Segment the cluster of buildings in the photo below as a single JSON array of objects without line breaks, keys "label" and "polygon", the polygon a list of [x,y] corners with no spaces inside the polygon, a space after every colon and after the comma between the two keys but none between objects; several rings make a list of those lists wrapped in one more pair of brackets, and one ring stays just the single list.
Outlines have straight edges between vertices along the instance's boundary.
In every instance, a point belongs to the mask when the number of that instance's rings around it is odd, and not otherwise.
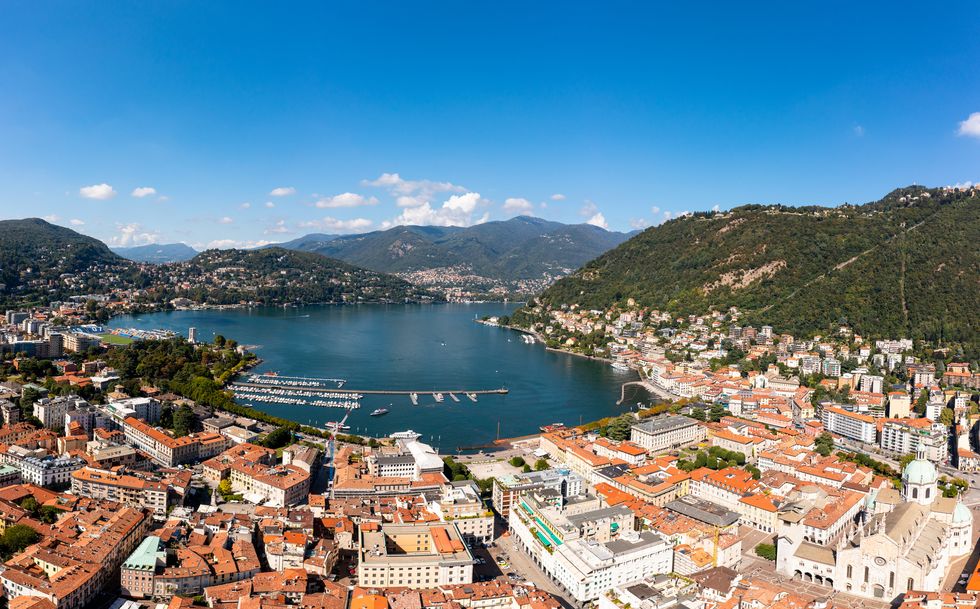
[{"label": "cluster of buildings", "polygon": [[[617,442],[580,429],[553,428],[541,435],[538,450],[559,465],[557,469],[497,478],[493,493],[494,508],[506,519],[518,544],[548,576],[578,602],[604,603],[603,596],[613,587],[619,600],[630,598],[629,586],[648,585],[669,574],[691,576],[726,568],[737,572],[743,558],[742,540],[746,529],[762,532],[776,545],[776,571],[788,582],[794,579],[826,586],[827,591],[889,601],[912,591],[940,592],[953,564],[973,551],[973,513],[959,498],[944,495],[935,461],[941,456],[939,446],[931,441],[932,423],[925,418],[875,419],[893,443],[902,429],[912,434],[915,458],[904,468],[899,489],[871,469],[816,450],[823,425],[777,427],[750,417],[724,416],[715,422],[674,415],[635,419],[629,439]],[[659,583],[682,595],[667,578]],[[878,441],[873,432],[867,441]]]},{"label": "cluster of buildings", "polygon": [[[54,324],[56,313],[48,309],[36,311],[6,310],[0,330],[0,355],[9,354],[48,359],[59,358],[66,354],[75,353],[84,353],[102,343],[98,337],[64,324]],[[75,311],[76,307],[69,305],[64,305],[66,312]]]}]

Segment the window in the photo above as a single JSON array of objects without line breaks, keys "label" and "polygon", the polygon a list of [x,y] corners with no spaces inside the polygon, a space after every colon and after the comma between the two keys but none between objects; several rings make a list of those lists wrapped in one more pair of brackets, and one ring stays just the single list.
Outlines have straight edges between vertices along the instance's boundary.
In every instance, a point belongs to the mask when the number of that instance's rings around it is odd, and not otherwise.
[{"label": "window", "polygon": [[866,566],[864,570],[864,582],[868,584],[869,578],[869,567]]},{"label": "window", "polygon": [[913,499],[918,498],[918,488],[913,488],[912,491],[912,497]]},{"label": "window", "polygon": [[847,578],[849,579],[853,577],[853,566],[849,564],[848,566],[847,564]]}]

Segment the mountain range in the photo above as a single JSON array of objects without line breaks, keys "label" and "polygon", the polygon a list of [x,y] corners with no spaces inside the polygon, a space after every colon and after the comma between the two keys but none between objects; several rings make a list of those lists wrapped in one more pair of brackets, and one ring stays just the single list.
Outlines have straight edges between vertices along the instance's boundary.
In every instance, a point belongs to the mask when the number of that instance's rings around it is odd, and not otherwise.
[{"label": "mountain range", "polygon": [[11,305],[42,304],[76,295],[135,291],[134,301],[142,305],[158,305],[179,297],[198,303],[231,304],[247,301],[269,304],[305,303],[392,302],[431,300],[432,296],[425,290],[389,274],[365,269],[321,255],[278,248],[258,250],[208,250],[182,262],[147,265],[123,258],[98,240],[37,218],[0,221],[0,302]]},{"label": "mountain range", "polygon": [[552,308],[570,304],[603,310],[633,298],[634,304],[687,315],[738,306],[752,323],[773,325],[780,332],[807,334],[832,331],[841,323],[848,323],[857,333],[872,336],[908,337],[958,345],[968,354],[980,355],[980,190],[930,189],[916,186],[895,190],[878,201],[862,205],[791,207],[775,205],[749,205],[722,212],[693,214],[650,228],[592,261],[541,293],[540,302]]},{"label": "mountain range", "polygon": [[628,239],[633,233],[612,232],[589,224],[569,225],[527,216],[519,216],[509,220],[490,222],[468,227],[402,226],[356,235],[334,235],[310,234],[276,246],[297,250],[315,252],[366,268],[407,277],[418,283],[427,284],[427,271],[429,281],[438,281],[449,276],[464,278],[474,290],[498,285],[515,289],[520,285],[537,284],[542,288],[558,277],[568,274],[595,257]]}]

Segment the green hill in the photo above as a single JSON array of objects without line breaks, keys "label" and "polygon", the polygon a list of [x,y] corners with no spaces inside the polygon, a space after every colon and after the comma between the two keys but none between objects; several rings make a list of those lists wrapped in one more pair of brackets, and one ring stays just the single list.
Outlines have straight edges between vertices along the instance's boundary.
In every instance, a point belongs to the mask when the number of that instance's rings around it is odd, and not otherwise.
[{"label": "green hill", "polygon": [[440,268],[464,266],[474,275],[505,282],[564,275],[627,239],[627,234],[607,231],[591,225],[569,225],[526,216],[520,216],[505,221],[489,222],[469,227],[399,226],[387,230],[355,235],[332,236],[326,235],[308,235],[280,245],[284,248],[315,252],[360,266],[388,273],[406,273]]},{"label": "green hill", "polygon": [[91,269],[109,270],[125,266],[127,262],[113,252],[102,242],[69,229],[49,223],[39,218],[0,221],[0,299],[15,297],[31,298],[42,295],[59,293],[70,279],[62,276],[83,273]]},{"label": "green hill", "polygon": [[590,308],[605,308],[631,297],[640,305],[686,314],[737,306],[755,323],[768,323],[781,331],[802,334],[825,331],[843,320],[864,335],[916,338],[962,344],[975,354],[980,350],[980,210],[980,194],[975,190],[965,192],[913,187],[896,190],[879,201],[859,206],[822,207],[746,206],[721,213],[700,213],[650,228],[593,261],[545,291],[539,299],[549,306],[578,304]]},{"label": "green hill", "polygon": [[254,250],[210,250],[200,253],[188,262],[161,266],[158,272],[167,276],[170,285],[188,285],[192,287],[173,289],[164,298],[183,297],[202,303],[223,304],[251,301],[269,303],[326,303],[397,302],[429,300],[429,293],[394,276],[361,268],[317,254],[276,248]]}]

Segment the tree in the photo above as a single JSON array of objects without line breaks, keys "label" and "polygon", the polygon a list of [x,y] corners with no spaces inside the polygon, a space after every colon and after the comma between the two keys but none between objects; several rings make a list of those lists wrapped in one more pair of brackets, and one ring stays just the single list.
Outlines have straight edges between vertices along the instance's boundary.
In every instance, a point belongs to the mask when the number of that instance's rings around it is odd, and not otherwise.
[{"label": "tree", "polygon": [[530,473],[532,470],[531,466],[527,464],[525,464],[522,469],[523,472],[526,473]]},{"label": "tree", "polygon": [[944,425],[948,427],[954,423],[954,419],[955,415],[952,409],[947,408],[943,408],[940,413],[939,422]]},{"label": "tree", "polygon": [[547,469],[550,467],[548,461],[543,458],[539,458],[535,463],[534,467],[535,471],[542,471]]},{"label": "tree", "polygon": [[36,499],[33,496],[25,498],[20,504],[20,507],[32,514],[37,514],[40,506]]},{"label": "tree", "polygon": [[291,431],[283,427],[279,427],[268,434],[263,440],[262,445],[269,448],[276,449],[286,446],[292,441],[292,435]]},{"label": "tree", "polygon": [[193,410],[186,404],[180,407],[173,416],[173,429],[176,436],[181,437],[188,435],[194,431],[197,424],[197,420]]},{"label": "tree", "polygon": [[927,389],[922,389],[919,396],[916,401],[914,408],[914,412],[920,416],[924,416],[926,414],[927,406],[929,398],[929,394]]},{"label": "tree", "polygon": [[729,414],[726,408],[720,404],[714,403],[710,408],[709,417],[712,422],[718,422],[723,417]]},{"label": "tree", "polygon": [[55,523],[64,511],[54,506],[42,506],[38,512],[38,517],[40,521],[46,524],[51,524]]},{"label": "tree", "polygon": [[755,548],[755,552],[759,557],[771,561],[776,561],[776,547],[772,544],[759,543]]},{"label": "tree", "polygon": [[904,471],[905,467],[917,457],[913,452],[908,454],[904,455],[899,459],[899,463],[900,469]]},{"label": "tree", "polygon": [[213,341],[215,346],[220,347],[218,348],[223,347],[226,341],[225,337],[224,336],[220,334],[216,334]]},{"label": "tree", "polygon": [[834,440],[832,435],[827,432],[822,432],[814,441],[815,451],[822,456],[826,457],[830,455],[834,448]]},{"label": "tree", "polygon": [[170,405],[166,405],[161,409],[160,426],[167,429],[173,429],[174,421],[174,413],[173,409]]},{"label": "tree", "polygon": [[615,441],[621,441],[629,439],[633,422],[633,417],[629,414],[624,414],[615,418],[606,428],[606,437]]},{"label": "tree", "polygon": [[32,528],[26,525],[17,524],[6,528],[2,536],[0,536],[0,549],[7,555],[12,555],[35,543],[40,539],[40,535]]},{"label": "tree", "polygon": [[706,413],[704,409],[700,407],[693,407],[690,413],[691,418],[701,421],[706,421]]},{"label": "tree", "polygon": [[513,456],[509,461],[510,464],[515,467],[523,467],[526,462],[522,457],[518,456]]}]

